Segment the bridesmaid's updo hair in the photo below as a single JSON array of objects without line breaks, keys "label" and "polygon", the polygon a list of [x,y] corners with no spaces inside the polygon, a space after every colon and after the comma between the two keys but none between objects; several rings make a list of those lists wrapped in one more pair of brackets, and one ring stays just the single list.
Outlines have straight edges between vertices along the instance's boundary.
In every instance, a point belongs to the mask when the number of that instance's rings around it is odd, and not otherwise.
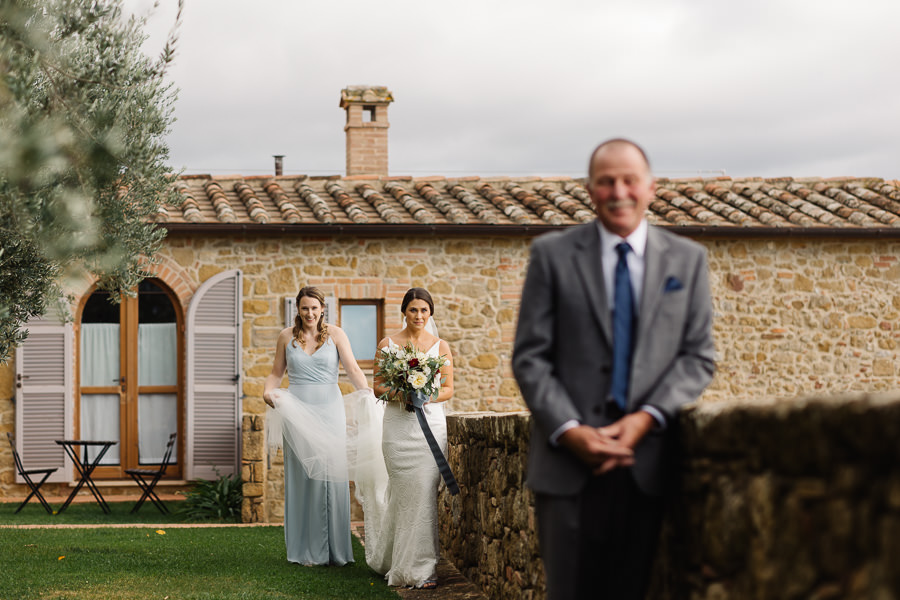
[{"label": "bridesmaid's updo hair", "polygon": [[408,290],[404,296],[401,305],[401,314],[405,314],[406,309],[413,300],[423,300],[428,304],[431,316],[434,316],[434,305],[433,300],[429,292],[423,288],[416,287]]},{"label": "bridesmaid's updo hair", "polygon": [[309,297],[318,301],[323,309],[317,324],[317,330],[316,347],[319,348],[326,342],[329,336],[325,320],[325,296],[318,288],[311,286],[306,286],[300,289],[296,299],[297,313],[294,320],[292,346],[296,348],[296,342],[300,340],[300,336],[302,329],[302,322],[299,312],[301,299],[304,297]]}]

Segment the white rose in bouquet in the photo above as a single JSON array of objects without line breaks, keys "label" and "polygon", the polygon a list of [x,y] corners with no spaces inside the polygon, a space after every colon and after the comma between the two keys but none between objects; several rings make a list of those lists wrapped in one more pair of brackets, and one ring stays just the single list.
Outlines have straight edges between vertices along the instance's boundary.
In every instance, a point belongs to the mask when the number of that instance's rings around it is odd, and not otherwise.
[{"label": "white rose in bouquet", "polygon": [[425,386],[428,381],[428,377],[424,373],[420,371],[414,371],[409,374],[407,379],[408,383],[416,390],[421,389]]}]

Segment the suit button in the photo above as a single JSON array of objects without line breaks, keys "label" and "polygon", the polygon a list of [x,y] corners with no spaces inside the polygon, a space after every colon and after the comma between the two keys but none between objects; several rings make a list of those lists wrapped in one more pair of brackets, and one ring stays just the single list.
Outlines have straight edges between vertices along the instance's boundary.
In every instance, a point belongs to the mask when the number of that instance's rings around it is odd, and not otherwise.
[{"label": "suit button", "polygon": [[603,413],[603,407],[601,406],[595,406],[593,409],[593,413],[597,415],[599,415]]}]

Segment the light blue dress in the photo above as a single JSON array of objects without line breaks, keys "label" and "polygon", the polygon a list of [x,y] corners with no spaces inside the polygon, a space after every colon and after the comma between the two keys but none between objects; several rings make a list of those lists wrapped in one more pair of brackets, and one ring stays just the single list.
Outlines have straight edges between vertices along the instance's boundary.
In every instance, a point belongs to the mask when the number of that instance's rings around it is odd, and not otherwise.
[{"label": "light blue dress", "polygon": [[[343,565],[353,561],[350,527],[350,502],[348,481],[313,480],[309,478],[300,461],[285,439],[283,447],[285,500],[284,530],[288,561],[308,565]],[[343,398],[337,384],[339,356],[333,341],[329,338],[311,357],[298,345],[288,342],[285,351],[290,393],[317,412],[325,426],[334,428],[334,434],[342,440],[345,435],[346,422]]]}]

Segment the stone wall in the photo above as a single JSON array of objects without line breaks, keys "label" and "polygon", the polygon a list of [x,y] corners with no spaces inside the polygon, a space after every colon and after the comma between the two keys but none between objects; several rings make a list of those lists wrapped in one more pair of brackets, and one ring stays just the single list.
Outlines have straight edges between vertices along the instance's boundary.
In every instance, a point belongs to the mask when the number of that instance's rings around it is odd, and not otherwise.
[{"label": "stone wall", "polygon": [[535,530],[533,495],[524,485],[530,418],[529,412],[499,413],[482,413],[448,415],[448,461],[461,488],[461,493],[453,497],[444,489],[439,496],[440,538],[443,556],[451,560],[468,579],[481,587],[491,599],[529,600],[542,598],[544,594],[544,579]]},{"label": "stone wall", "polygon": [[755,598],[876,599],[900,598],[900,392],[878,395],[861,394],[799,399],[787,402],[693,405],[683,415],[682,439],[685,458],[680,496],[672,511],[664,540],[671,589],[678,591],[677,597],[716,600]]},{"label": "stone wall", "polygon": [[[275,339],[283,324],[283,298],[295,295],[301,285],[312,284],[341,299],[383,299],[386,333],[400,328],[399,302],[407,287],[424,286],[434,294],[440,335],[449,342],[455,358],[456,394],[447,407],[456,412],[491,411],[506,412],[524,409],[509,363],[522,280],[525,273],[530,236],[488,237],[399,237],[260,235],[205,236],[171,233],[161,253],[160,278],[175,291],[185,311],[193,291],[210,277],[226,269],[239,268],[244,272],[243,341],[244,389],[244,440],[245,520],[279,520],[282,513],[280,459],[265,456],[262,387],[271,367]],[[900,390],[897,343],[900,321],[900,242],[885,240],[808,240],[785,238],[761,240],[701,239],[709,251],[715,317],[714,328],[719,356],[718,370],[702,401],[739,401],[757,398],[789,398],[804,394]],[[0,400],[0,433],[13,430],[15,422],[12,381],[13,361],[0,367]],[[24,486],[12,484],[10,453],[0,449],[0,496],[24,495]]]},{"label": "stone wall", "polygon": [[[215,238],[170,235],[161,254],[189,280],[199,283],[224,270],[239,268],[243,273],[243,339],[244,397],[243,435],[244,521],[279,521],[283,518],[283,467],[281,456],[266,456],[262,389],[272,366],[275,339],[284,326],[283,301],[305,285],[314,285],[338,299],[371,299],[384,301],[384,332],[388,333],[401,329],[400,303],[406,290],[416,285],[429,289],[436,301],[435,315],[441,337],[448,341],[454,355],[456,393],[447,408],[463,412],[482,410],[509,411],[522,407],[509,362],[517,308],[530,238],[524,236],[505,238],[366,238],[347,235],[311,237],[285,236]],[[342,376],[344,389],[352,389]]]},{"label": "stone wall", "polygon": [[705,400],[747,400],[854,391],[868,392],[900,389],[897,342],[900,329],[900,242],[885,240],[802,240],[784,238],[764,240],[707,240],[715,314],[714,331],[719,358],[716,376],[704,395]]},{"label": "stone wall", "polygon": [[[900,393],[877,395],[862,394],[753,403],[698,403],[687,408],[682,416],[680,492],[671,504],[663,532],[651,598],[703,600],[812,598],[819,599],[900,599]],[[531,495],[522,487],[528,413],[504,415],[454,415],[449,418],[450,461],[463,490],[458,497],[440,494],[442,553],[492,598],[544,598]]]}]

